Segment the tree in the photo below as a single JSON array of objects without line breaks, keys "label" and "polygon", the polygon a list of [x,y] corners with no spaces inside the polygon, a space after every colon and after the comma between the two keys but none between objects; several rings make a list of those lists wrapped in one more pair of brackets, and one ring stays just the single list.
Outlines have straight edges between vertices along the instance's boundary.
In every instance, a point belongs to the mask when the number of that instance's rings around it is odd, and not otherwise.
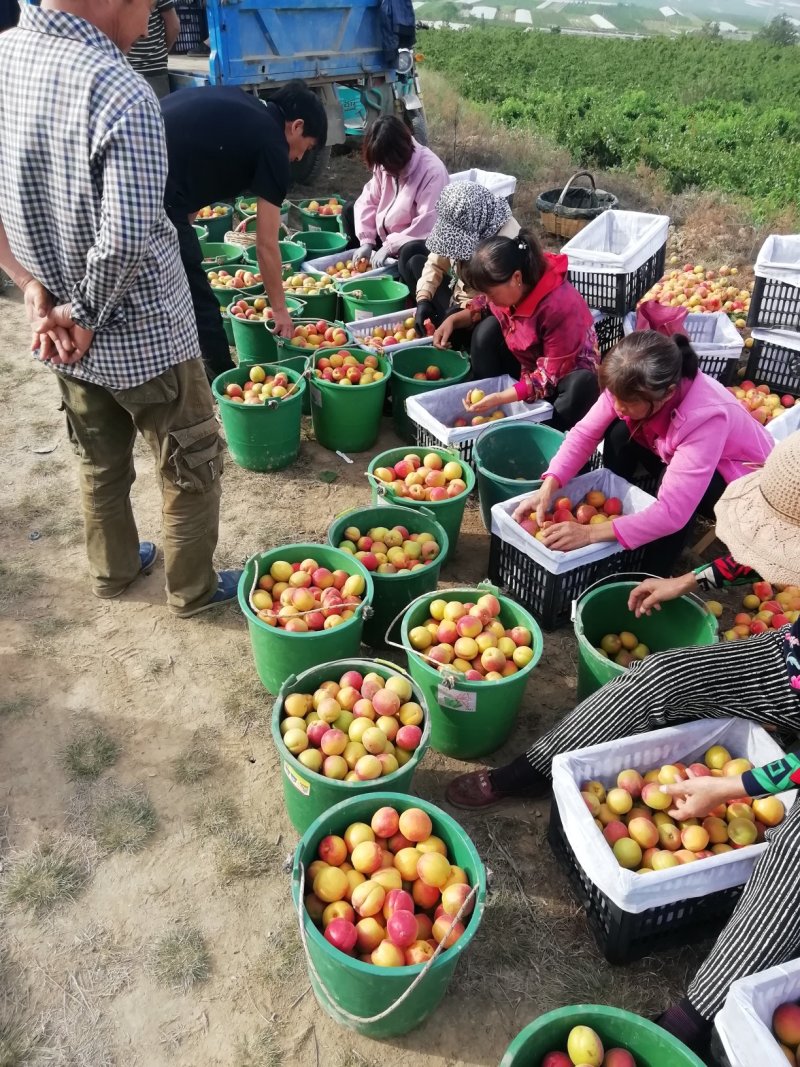
[{"label": "tree", "polygon": [[711,39],[719,39],[721,36],[721,31],[719,23],[715,21],[709,21],[704,24],[700,32],[701,36]]},{"label": "tree", "polygon": [[782,14],[774,18],[754,35],[754,39],[776,46],[791,46],[798,44],[798,31],[786,15]]}]

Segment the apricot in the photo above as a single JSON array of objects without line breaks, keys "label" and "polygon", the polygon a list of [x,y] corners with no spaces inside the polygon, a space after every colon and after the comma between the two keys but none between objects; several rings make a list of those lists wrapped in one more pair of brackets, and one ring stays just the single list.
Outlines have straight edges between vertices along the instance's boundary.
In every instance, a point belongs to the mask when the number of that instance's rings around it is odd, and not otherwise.
[{"label": "apricot", "polygon": [[322,902],[329,903],[344,899],[349,889],[349,884],[346,873],[342,871],[337,867],[328,867],[320,871],[313,880],[313,892]]},{"label": "apricot", "polygon": [[644,818],[639,817],[628,820],[628,835],[643,849],[655,847],[659,841],[659,829],[651,820]]},{"label": "apricot", "polygon": [[417,877],[427,885],[440,889],[446,884],[450,875],[450,864],[446,857],[438,852],[428,852],[421,855],[417,867]]},{"label": "apricot", "polygon": [[366,874],[371,874],[380,869],[382,865],[383,851],[375,841],[362,841],[352,850],[351,861],[353,866],[356,870]]},{"label": "apricot", "polygon": [[773,1014],[772,1023],[773,1031],[780,1042],[789,1046],[794,1047],[800,1044],[800,1005],[792,1003],[785,1003],[778,1007]]},{"label": "apricot", "polygon": [[437,944],[444,944],[444,948],[450,948],[461,937],[464,932],[464,926],[461,922],[453,923],[453,920],[448,916],[441,916],[433,922],[432,935]]},{"label": "apricot", "polygon": [[768,797],[758,798],[753,801],[752,810],[756,819],[768,827],[772,827],[776,826],[782,822],[785,816],[785,809],[783,804],[780,799],[774,796],[766,796]]},{"label": "apricot", "polygon": [[384,940],[386,932],[381,924],[373,917],[366,917],[359,920],[355,925],[357,937],[357,947],[361,953],[371,953]]},{"label": "apricot", "polygon": [[352,894],[351,903],[355,911],[362,917],[373,917],[382,911],[386,895],[385,888],[374,881],[365,881],[354,889]]},{"label": "apricot", "polygon": [[583,1067],[601,1067],[604,1056],[604,1048],[599,1036],[594,1030],[587,1026],[580,1025],[573,1028],[568,1035],[567,1044],[567,1052],[574,1065],[579,1063]]},{"label": "apricot", "polygon": [[399,816],[399,832],[412,842],[422,842],[431,835],[433,829],[431,820],[427,813],[418,808],[409,808]]},{"label": "apricot", "polygon": [[405,950],[405,962],[407,966],[411,966],[428,962],[433,957],[435,950],[426,940],[416,940]]},{"label": "apricot", "polygon": [[436,887],[428,885],[420,879],[413,882],[411,891],[413,900],[421,909],[426,910],[434,908],[437,904],[440,898],[440,890]]},{"label": "apricot", "polygon": [[609,809],[616,815],[623,815],[630,811],[633,805],[633,799],[631,793],[625,789],[617,787],[610,790],[607,795],[606,802]]},{"label": "apricot", "polygon": [[348,851],[346,842],[341,837],[334,835],[328,835],[321,840],[318,850],[318,855],[321,860],[329,865],[338,867],[347,860]]},{"label": "apricot", "polygon": [[[393,866],[385,866],[371,874],[371,880],[381,885],[387,892],[387,897],[390,892],[402,890],[402,879],[398,870]],[[384,862],[387,855],[389,855],[390,861],[393,862],[391,854],[384,853]]]},{"label": "apricot", "polygon": [[390,967],[399,967],[405,965],[405,952],[386,938],[372,952],[370,958],[372,963],[377,966]]},{"label": "apricot", "polygon": [[400,873],[403,880],[409,882],[414,881],[417,877],[417,865],[422,855],[417,848],[413,847],[401,848],[394,856],[394,864]]},{"label": "apricot", "polygon": [[326,906],[322,915],[322,924],[324,928],[335,919],[344,919],[351,923],[355,923],[355,912],[351,905],[345,900],[339,900],[331,903]]}]

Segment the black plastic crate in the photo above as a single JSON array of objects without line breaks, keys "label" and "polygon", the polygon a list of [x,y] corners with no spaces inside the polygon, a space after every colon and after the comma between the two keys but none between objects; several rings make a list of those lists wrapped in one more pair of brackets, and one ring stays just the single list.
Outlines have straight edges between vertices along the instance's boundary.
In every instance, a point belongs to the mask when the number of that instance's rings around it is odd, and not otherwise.
[{"label": "black plastic crate", "polygon": [[604,315],[602,319],[598,320],[594,325],[601,357],[610,351],[624,337],[624,330],[623,326],[624,320],[623,316]]},{"label": "black plastic crate", "polygon": [[792,349],[760,340],[755,340],[747,363],[746,378],[758,384],[767,384],[777,394],[789,394],[800,398],[800,352]]},{"label": "black plastic crate", "polygon": [[774,279],[756,276],[754,283],[746,326],[779,329],[800,330],[800,288]]},{"label": "black plastic crate", "polygon": [[644,547],[632,551],[624,550],[560,574],[553,574],[534,559],[492,533],[490,543],[490,554],[488,572],[491,581],[533,614],[544,630],[552,630],[571,621],[572,602],[586,588],[602,577],[621,572],[641,571],[644,554]]},{"label": "black plastic crate", "polygon": [[205,6],[201,3],[193,3],[186,0],[178,0],[176,10],[180,20],[180,29],[178,37],[172,51],[176,54],[182,55],[204,51],[205,42],[209,35]]},{"label": "black plastic crate", "polygon": [[459,459],[467,465],[472,465],[474,440],[468,440],[448,445],[433,436],[419,424],[415,424],[416,432],[415,444],[419,447],[428,448],[451,449],[457,451]]},{"label": "black plastic crate", "polygon": [[555,800],[551,805],[548,841],[558,861],[565,871],[573,891],[586,912],[588,922],[600,950],[609,963],[623,964],[663,950],[695,942],[717,932],[732,913],[742,892],[741,886],[652,908],[637,914],[625,912],[592,883],[580,865],[564,832]]},{"label": "black plastic crate", "polygon": [[741,357],[741,353],[728,356],[716,355],[704,355],[698,352],[698,366],[701,371],[726,386],[733,384]]},{"label": "black plastic crate", "polygon": [[622,316],[635,309],[637,303],[654,284],[663,276],[666,256],[666,241],[663,246],[633,272],[622,274],[608,274],[597,272],[582,272],[570,270],[567,278],[572,284],[585,298],[589,307],[613,316]]}]

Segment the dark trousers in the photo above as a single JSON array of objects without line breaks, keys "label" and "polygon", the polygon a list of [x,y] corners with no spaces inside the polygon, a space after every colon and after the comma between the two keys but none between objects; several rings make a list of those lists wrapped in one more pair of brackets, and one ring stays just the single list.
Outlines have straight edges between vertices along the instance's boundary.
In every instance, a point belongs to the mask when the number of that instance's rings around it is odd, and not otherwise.
[{"label": "dark trousers", "polygon": [[[505,344],[499,321],[491,315],[481,320],[473,330],[470,350],[473,373],[476,380],[506,374],[519,381],[522,369],[518,360]],[[599,394],[598,378],[591,370],[579,369],[568,374],[557,383],[553,395],[548,398],[554,409],[550,424],[559,431],[566,432],[584,417],[596,401]]]},{"label": "dark trousers", "polygon": [[[398,259],[398,270],[401,281],[408,286],[412,294],[416,294],[416,289],[429,254],[425,241],[419,240],[408,241],[401,249]],[[451,308],[451,282],[448,276],[441,283],[432,300],[435,309],[431,319],[435,326],[439,326]],[[468,347],[463,345],[456,346],[454,341],[454,347]]]},{"label": "dark trousers", "polygon": [[203,258],[198,236],[186,216],[182,217],[167,211],[177,231],[181,258],[188,280],[197,326],[200,348],[207,375],[211,381],[220,374],[234,368],[226,335],[224,331],[219,304],[214,294],[202,263]]},{"label": "dark trousers", "polygon": [[[660,478],[666,468],[660,459],[646,447],[631,438],[627,423],[617,419],[606,432],[604,447],[604,466],[629,481],[644,474]],[[647,546],[643,564],[643,571],[663,577],[670,576],[679,557],[684,548],[693,528],[695,515],[678,531],[658,539]],[[714,506],[722,494],[727,484],[720,474],[715,471],[696,512],[706,517],[713,517]]]},{"label": "dark trousers", "polygon": [[348,238],[348,242],[347,249],[353,249],[359,247],[360,243],[355,232],[354,208],[355,206],[355,201],[349,201],[344,204],[341,215],[341,222],[344,235]]}]

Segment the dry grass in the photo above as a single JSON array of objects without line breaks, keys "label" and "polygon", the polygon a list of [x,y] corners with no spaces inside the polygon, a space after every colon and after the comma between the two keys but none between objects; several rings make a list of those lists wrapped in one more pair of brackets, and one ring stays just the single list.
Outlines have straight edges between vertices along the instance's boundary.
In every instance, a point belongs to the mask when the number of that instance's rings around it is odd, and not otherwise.
[{"label": "dry grass", "polygon": [[116,761],[119,751],[116,742],[100,726],[82,731],[70,740],[61,753],[60,760],[69,781],[84,780],[94,780]]},{"label": "dry grass", "polygon": [[91,875],[92,865],[89,852],[72,838],[63,836],[37,843],[30,852],[11,855],[8,860],[8,870],[2,882],[2,895],[8,905],[22,909],[37,917],[44,915],[59,905],[72,901]]},{"label": "dry grass", "polygon": [[192,823],[199,833],[205,836],[217,836],[233,828],[239,820],[239,812],[237,806],[231,798],[222,794],[205,794],[193,812]]},{"label": "dry grass", "polygon": [[240,1041],[237,1045],[233,1067],[280,1067],[283,1062],[283,1054],[274,1029],[270,1028],[263,1028],[255,1034]]},{"label": "dry grass", "polygon": [[182,924],[177,928],[161,937],[151,949],[149,955],[149,969],[159,985],[186,993],[196,984],[205,981],[211,973],[211,958],[204,937],[199,930]]},{"label": "dry grass", "polygon": [[293,921],[287,928],[282,928],[266,933],[264,950],[257,960],[254,970],[255,977],[268,986],[278,983],[285,983],[304,972],[304,956],[296,925]]},{"label": "dry grass", "polygon": [[0,602],[10,602],[25,597],[31,596],[44,581],[43,575],[34,565],[17,560],[10,562],[0,561]]},{"label": "dry grass", "polygon": [[33,1062],[33,1058],[39,1045],[40,1035],[37,1028],[19,1012],[12,1007],[8,1012],[0,1011],[0,1067],[25,1067]]},{"label": "dry grass", "polygon": [[173,762],[173,776],[178,784],[194,784],[213,772],[219,764],[218,743],[215,739],[204,739],[199,737],[194,739],[190,748]]},{"label": "dry grass", "polygon": [[34,705],[33,699],[27,696],[18,696],[20,697],[11,698],[0,701],[0,719],[23,714],[31,710]]},{"label": "dry grass", "polygon": [[277,847],[271,843],[261,831],[250,828],[232,828],[221,832],[216,841],[216,860],[218,869],[223,878],[242,877],[255,877],[276,870],[279,857]]},{"label": "dry grass", "polygon": [[157,815],[146,793],[140,788],[123,788],[110,779],[100,783],[94,790],[83,789],[76,794],[71,813],[71,818],[78,829],[94,839],[101,852],[106,853],[117,851],[137,852],[144,848],[157,826]]},{"label": "dry grass", "polygon": [[249,664],[242,669],[231,674],[223,707],[224,718],[227,725],[240,729],[243,734],[259,721],[263,721],[269,716],[270,710],[269,697]]}]

